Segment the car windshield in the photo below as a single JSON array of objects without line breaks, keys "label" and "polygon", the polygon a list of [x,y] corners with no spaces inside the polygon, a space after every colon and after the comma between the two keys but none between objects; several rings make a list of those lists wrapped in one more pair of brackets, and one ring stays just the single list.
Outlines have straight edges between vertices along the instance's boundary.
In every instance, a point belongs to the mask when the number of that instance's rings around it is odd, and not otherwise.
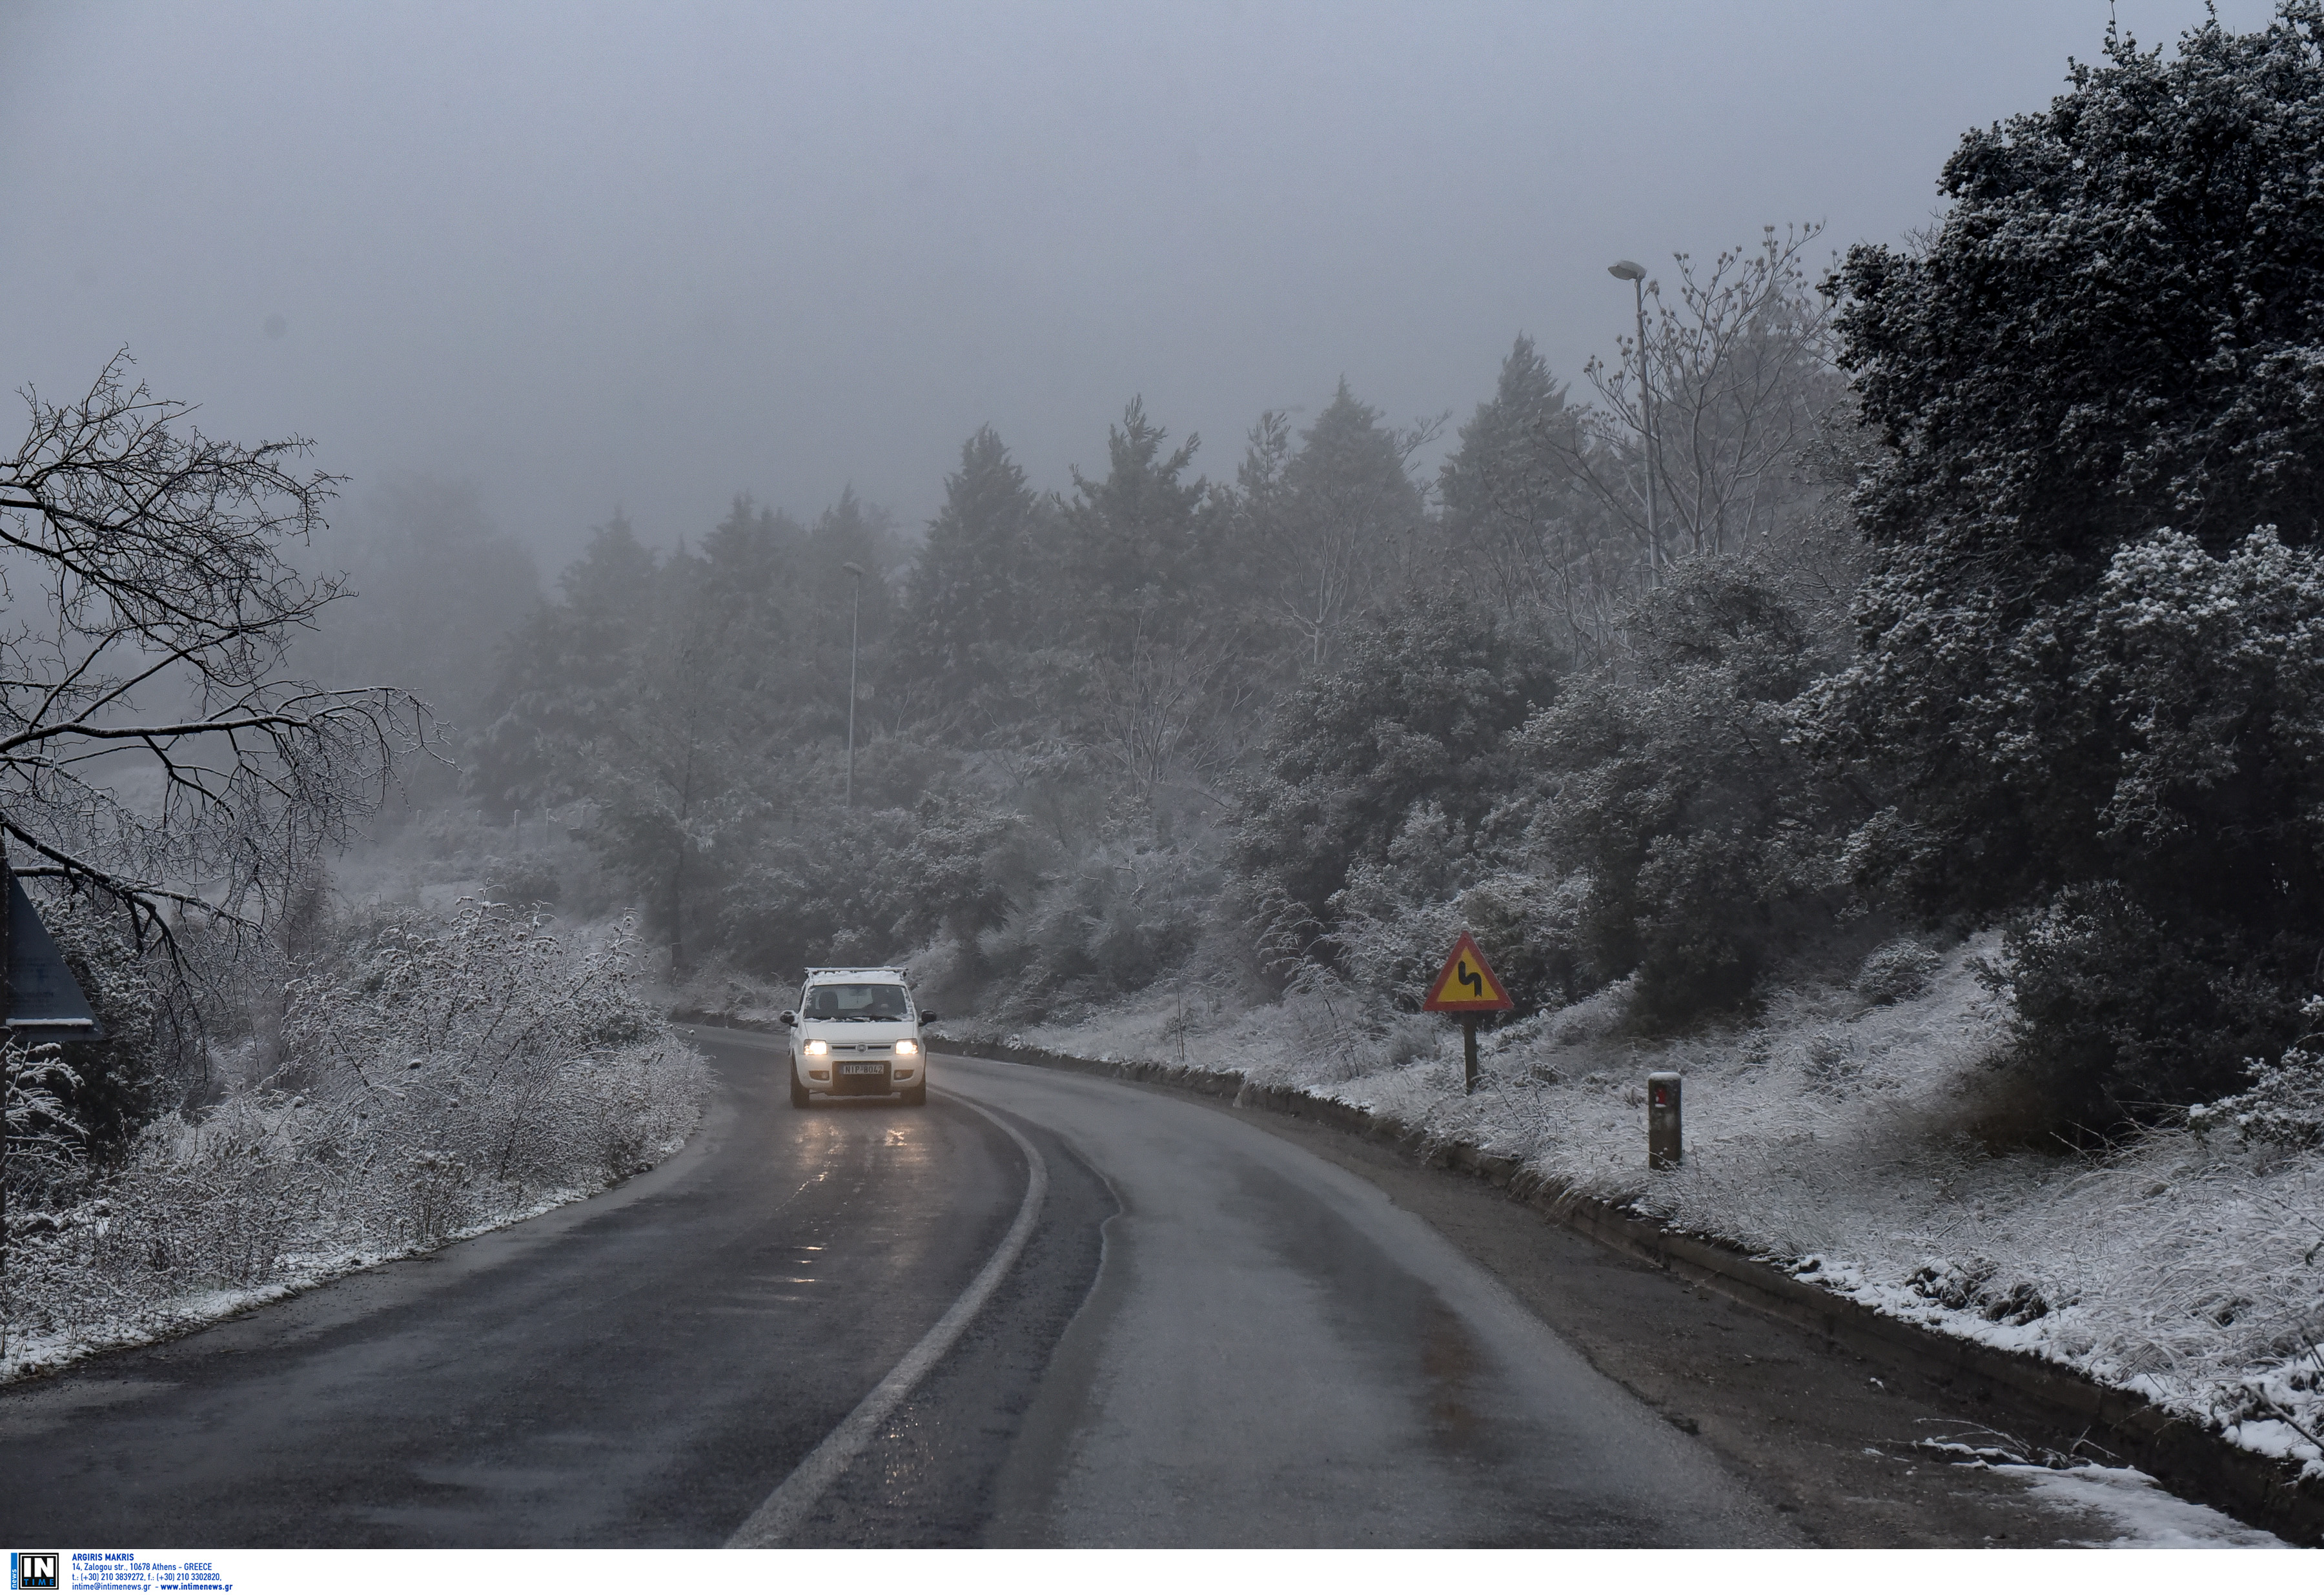
[{"label": "car windshield", "polygon": [[899,1021],[906,1017],[908,1007],[903,987],[890,984],[822,984],[807,989],[801,1010],[806,1019],[823,1020],[855,1019]]}]

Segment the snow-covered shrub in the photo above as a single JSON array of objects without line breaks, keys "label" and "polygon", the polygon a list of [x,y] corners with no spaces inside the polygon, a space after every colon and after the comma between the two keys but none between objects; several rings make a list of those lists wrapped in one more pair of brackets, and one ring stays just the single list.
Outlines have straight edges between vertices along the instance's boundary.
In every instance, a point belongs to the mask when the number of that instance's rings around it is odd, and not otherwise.
[{"label": "snow-covered shrub", "polygon": [[1327,942],[1351,982],[1389,1008],[1416,1009],[1458,935],[1464,928],[1474,935],[1520,1012],[1568,1004],[1582,995],[1578,925],[1588,881],[1547,879],[1525,867],[1499,867],[1472,847],[1467,831],[1434,803],[1424,803],[1412,809],[1382,860],[1360,859],[1352,866],[1348,885],[1331,900],[1339,927]]},{"label": "snow-covered shrub", "polygon": [[1941,962],[1935,951],[1912,938],[1900,938],[1880,945],[1864,958],[1854,984],[1858,993],[1877,1003],[1892,1003],[1922,996]]},{"label": "snow-covered shrub", "polygon": [[1802,1048],[1803,1072],[1812,1079],[1823,1083],[1838,1082],[1857,1072],[1861,1067],[1848,1039],[1828,1032],[1819,1031],[1808,1037]]},{"label": "snow-covered shrub", "polygon": [[2246,1058],[2276,1055],[2300,1028],[2296,1000],[2274,977],[2236,956],[2245,939],[2235,928],[2193,917],[2166,920],[2116,882],[2063,888],[2043,910],[2014,919],[2004,943],[2021,1067],[2039,1083],[2061,1118],[2099,1127],[2128,1119],[2153,1121],[2164,1105],[2212,1096],[2241,1077]]},{"label": "snow-covered shrub", "polygon": [[1448,594],[1410,599],[1348,635],[1342,662],[1302,683],[1280,704],[1260,754],[1261,770],[1246,782],[1231,825],[1234,865],[1257,901],[1280,897],[1328,931],[1337,927],[1333,899],[1362,861],[1385,859],[1400,834],[1416,844],[1415,811],[1435,810],[1420,826],[1466,838],[1522,778],[1513,740],[1533,709],[1553,699],[1562,660],[1535,623]]},{"label": "snow-covered shrub", "polygon": [[99,1021],[105,1040],[64,1044],[57,1056],[73,1077],[62,1098],[83,1136],[83,1149],[99,1165],[120,1156],[143,1125],[173,1104],[183,1083],[171,1079],[173,1058],[163,1032],[163,981],[157,977],[158,954],[136,945],[124,909],[89,895],[42,890],[37,906],[44,922]]},{"label": "snow-covered shrub", "polygon": [[1529,840],[1564,874],[1587,881],[1578,905],[1576,935],[1591,987],[1631,975],[1630,1017],[1650,1028],[1682,1027],[1747,1005],[1769,963],[1832,924],[1832,813],[1840,799],[1794,742],[1790,704],[1824,661],[1829,645],[1763,570],[1742,559],[1709,558],[1684,562],[1636,613],[1635,658],[1607,663],[1530,720],[1518,742],[1540,790]]},{"label": "snow-covered shrub", "polygon": [[[696,967],[683,982],[671,988],[668,995],[671,1010],[682,1014],[708,1014],[770,1021],[782,1010],[795,1004],[798,992],[798,979],[764,980],[738,970],[723,960],[713,960]],[[916,983],[925,983],[917,961],[914,964]]]},{"label": "snow-covered shrub", "polygon": [[711,938],[735,964],[773,980],[793,979],[807,963],[886,963],[940,935],[968,944],[1001,925],[1010,908],[1010,886],[1025,883],[1028,873],[1013,855],[1023,826],[1018,815],[964,791],[927,792],[910,807],[859,807],[814,816],[774,835],[736,829],[730,850],[713,858],[708,868],[722,874]]},{"label": "snow-covered shrub", "polygon": [[567,941],[529,915],[471,900],[447,919],[394,908],[357,917],[337,953],[301,967],[282,994],[279,1067],[198,1112],[176,1111],[147,1126],[120,1164],[71,1206],[10,1215],[12,1250],[5,1303],[0,1303],[0,1364],[13,1366],[73,1342],[139,1332],[172,1315],[171,1302],[205,1291],[256,1289],[361,1259],[427,1248],[465,1230],[501,1222],[635,1173],[677,1148],[696,1124],[708,1086],[703,1064],[631,986],[632,941],[625,929]]},{"label": "snow-covered shrub", "polygon": [[995,1018],[1040,1017],[1139,991],[1185,965],[1199,945],[1222,890],[1221,871],[1198,850],[1182,844],[1155,845],[1126,828],[1042,882],[1019,912],[976,940],[980,961],[996,976],[989,1003]]},{"label": "snow-covered shrub", "polygon": [[[440,924],[404,911],[385,914],[346,966],[321,982],[296,986],[283,1042],[286,1063],[317,1111],[360,1117],[372,1145],[392,1144],[401,1157],[447,1156],[484,1180],[530,1192],[576,1183],[576,1157],[603,1142],[602,1118],[613,1108],[598,1090],[600,1071],[630,1047],[668,1043],[664,1027],[628,984],[628,936],[616,935],[599,945],[569,946],[528,914],[472,901]],[[440,1183],[439,1164],[420,1163],[428,1182]]]},{"label": "snow-covered shrub", "polygon": [[1936,1261],[1924,1264],[1907,1277],[1905,1283],[1915,1295],[1956,1311],[1974,1311],[1988,1322],[2022,1325],[2046,1315],[2051,1307],[2040,1290],[2028,1280],[2020,1279],[2005,1287],[1996,1284],[1999,1268],[1991,1258],[1973,1256],[1962,1261]]},{"label": "snow-covered shrub", "polygon": [[511,858],[495,858],[487,865],[484,877],[488,895],[493,899],[525,908],[557,905],[562,893],[562,877],[555,861],[537,853],[528,853]]},{"label": "snow-covered shrub", "polygon": [[31,1044],[10,1038],[0,1055],[0,1125],[5,1125],[12,1198],[42,1185],[57,1172],[76,1166],[85,1155],[87,1129],[74,1113],[70,1099],[82,1084],[80,1078],[63,1060],[63,1048],[55,1043]]},{"label": "snow-covered shrub", "polygon": [[[2295,1148],[2324,1147],[2324,1035],[2311,1031],[2278,1058],[2252,1060],[2247,1090],[2190,1109],[2190,1127],[2205,1134],[2231,1127],[2244,1140]],[[2311,1027],[2324,1021],[2324,996],[2310,995],[2301,1006],[2301,1018]]]}]

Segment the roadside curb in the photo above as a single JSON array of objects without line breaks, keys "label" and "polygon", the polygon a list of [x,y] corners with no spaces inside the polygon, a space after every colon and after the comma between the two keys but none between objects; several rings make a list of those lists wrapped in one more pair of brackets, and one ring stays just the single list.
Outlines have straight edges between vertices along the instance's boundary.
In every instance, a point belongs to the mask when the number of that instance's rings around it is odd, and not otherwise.
[{"label": "roadside curb", "polygon": [[1447,1168],[1487,1183],[1565,1228],[1861,1354],[1950,1387],[1969,1379],[2005,1388],[2049,1409],[2069,1424],[2085,1426],[2104,1447],[2178,1491],[2301,1545],[2324,1546],[2324,1490],[2300,1483],[2296,1468],[2237,1446],[2196,1421],[2170,1413],[2142,1395],[2105,1385],[2061,1365],[1934,1332],[1839,1295],[1714,1240],[1683,1232],[1524,1170],[1519,1160],[1366,1109],[1289,1088],[1258,1085],[1239,1073],[1150,1062],[1089,1060],[1036,1047],[946,1039],[936,1044],[954,1055],[1111,1077],[1231,1102],[1231,1105],[1315,1120],[1363,1139],[1388,1145],[1425,1166]]}]

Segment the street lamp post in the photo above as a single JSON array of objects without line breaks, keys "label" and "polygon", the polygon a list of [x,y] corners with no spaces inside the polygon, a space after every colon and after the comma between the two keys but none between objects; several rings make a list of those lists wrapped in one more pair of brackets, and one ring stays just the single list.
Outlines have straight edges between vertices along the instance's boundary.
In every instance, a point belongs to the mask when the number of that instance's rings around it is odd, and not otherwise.
[{"label": "street lamp post", "polygon": [[854,760],[858,645],[860,635],[861,582],[865,574],[862,567],[851,560],[841,567],[853,578],[853,596],[851,632],[850,675],[848,702],[846,770],[844,807],[852,809],[853,768]]},{"label": "street lamp post", "polygon": [[1644,267],[1624,259],[1609,267],[1609,274],[1632,283],[1636,300],[1638,357],[1640,365],[1642,443],[1646,457],[1648,541],[1654,585],[1660,587],[1663,563],[1658,530],[1655,444],[1651,419],[1651,392],[1647,367],[1646,327],[1643,300]]}]

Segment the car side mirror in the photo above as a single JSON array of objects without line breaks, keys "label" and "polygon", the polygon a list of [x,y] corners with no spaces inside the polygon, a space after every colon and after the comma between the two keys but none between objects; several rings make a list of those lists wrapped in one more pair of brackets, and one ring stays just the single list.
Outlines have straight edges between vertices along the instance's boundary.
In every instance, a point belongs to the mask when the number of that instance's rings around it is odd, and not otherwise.
[{"label": "car side mirror", "polygon": [[798,1014],[793,1010],[783,1010],[778,1017],[780,1023],[788,1028],[795,1028],[798,1022]]},{"label": "car side mirror", "polygon": [[931,1011],[922,1010],[919,1015],[919,1022],[924,1025],[930,1025],[938,1021],[939,1015]]}]

